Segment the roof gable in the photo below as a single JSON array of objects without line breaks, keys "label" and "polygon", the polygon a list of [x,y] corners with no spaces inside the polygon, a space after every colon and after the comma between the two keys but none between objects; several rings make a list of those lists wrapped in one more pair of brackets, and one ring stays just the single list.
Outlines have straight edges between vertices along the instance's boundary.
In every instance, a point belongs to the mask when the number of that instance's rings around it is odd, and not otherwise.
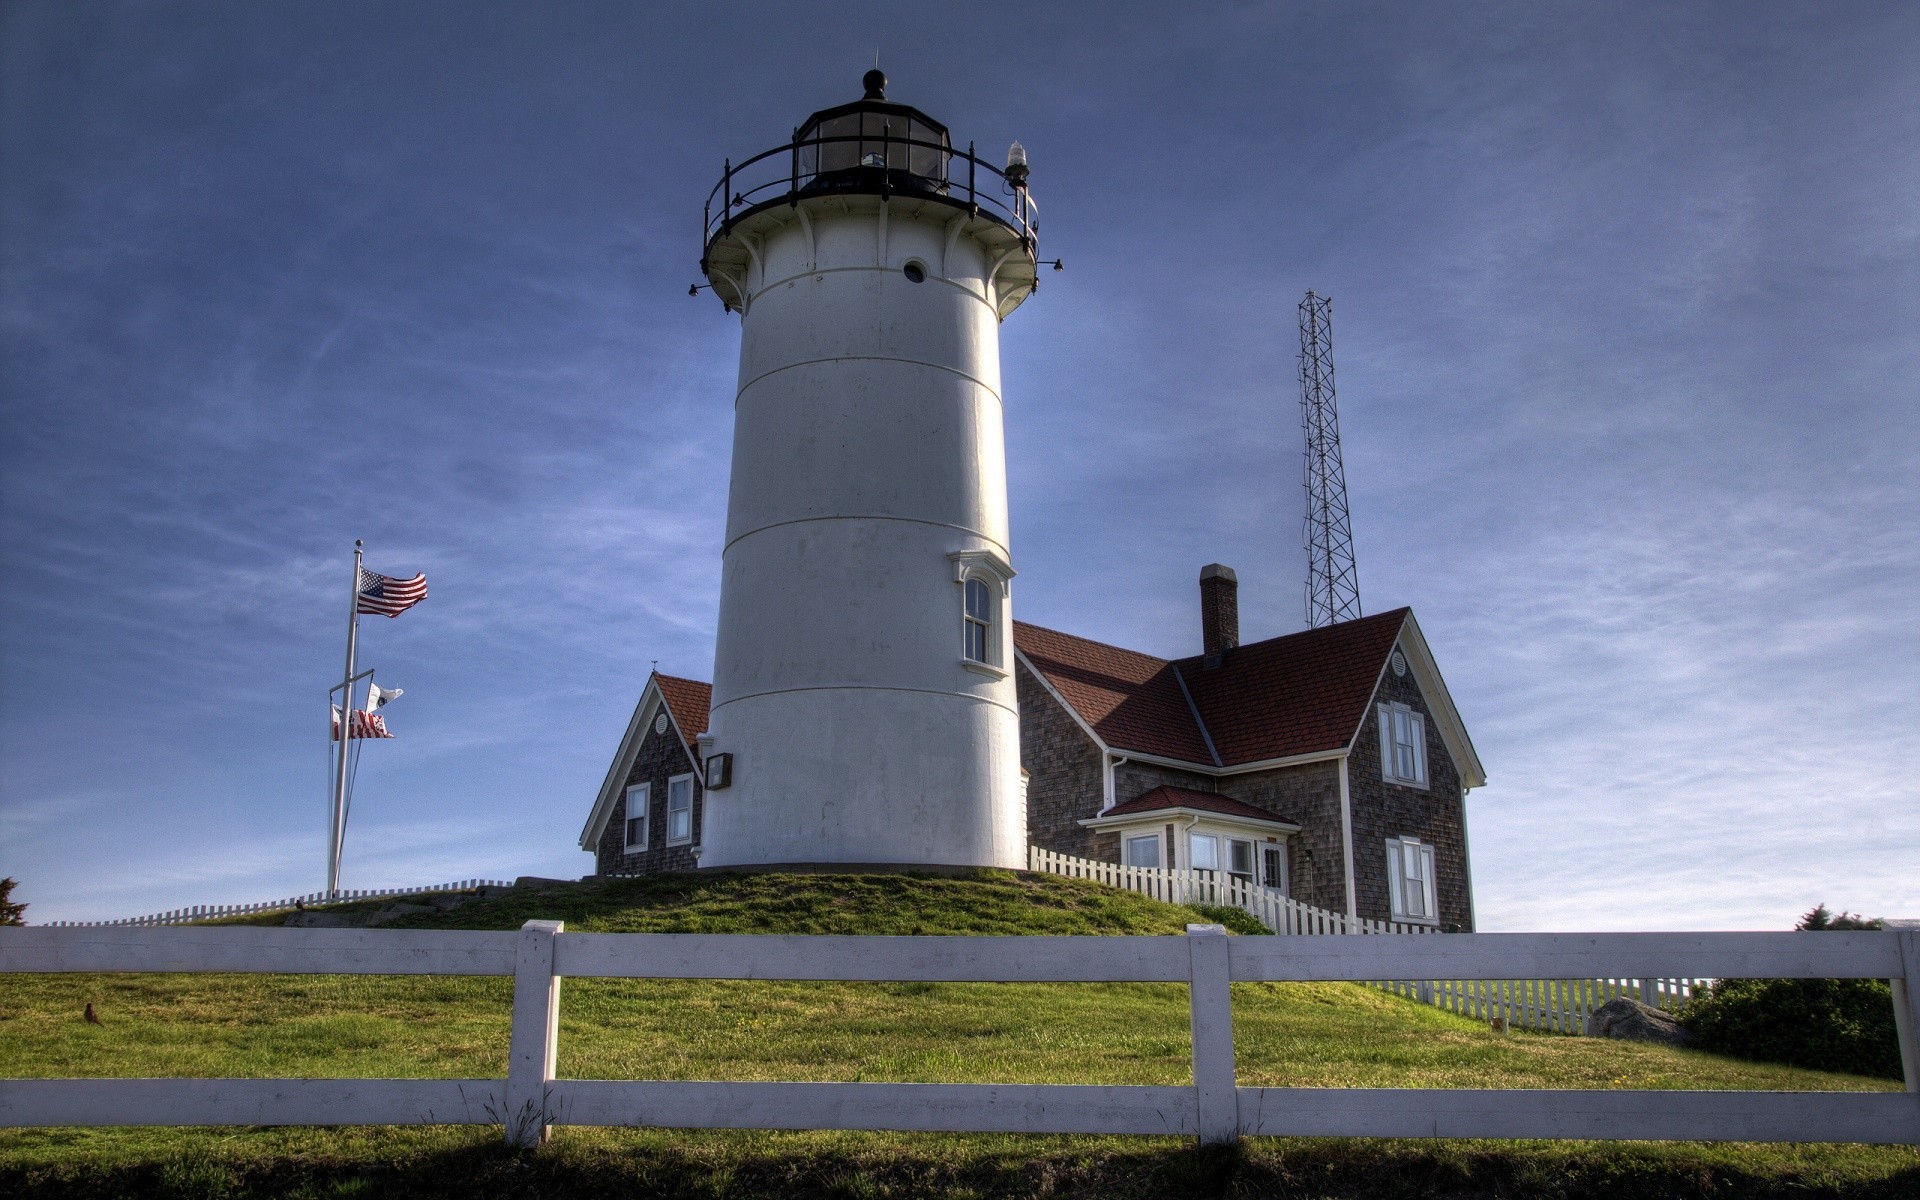
[{"label": "roof gable", "polygon": [[700,759],[694,739],[705,730],[711,702],[711,684],[663,675],[655,671],[649,677],[578,841],[582,850],[594,852],[650,726],[647,720],[657,702],[665,708],[674,731],[697,768]]},{"label": "roof gable", "polygon": [[1201,655],[1177,663],[1224,766],[1236,765],[1346,748],[1367,709],[1382,669],[1393,648],[1409,610],[1403,608],[1233,648],[1216,668],[1206,669]]},{"label": "roof gable", "polygon": [[1347,749],[1359,728],[1381,671],[1411,611],[1400,609],[1237,647],[1211,670],[1200,655],[1174,662],[1015,621],[1015,648],[1109,748],[1225,768]]}]

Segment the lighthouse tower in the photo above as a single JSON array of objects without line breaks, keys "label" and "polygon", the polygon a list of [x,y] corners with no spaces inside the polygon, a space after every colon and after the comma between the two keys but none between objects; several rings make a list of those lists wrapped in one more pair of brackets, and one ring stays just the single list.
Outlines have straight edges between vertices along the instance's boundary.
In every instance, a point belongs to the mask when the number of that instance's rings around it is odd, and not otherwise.
[{"label": "lighthouse tower", "polygon": [[997,325],[1035,289],[1036,228],[1024,154],[1016,142],[1002,169],[953,144],[945,127],[920,111],[885,99],[886,76],[873,70],[860,100],[813,114],[786,143],[728,167],[708,201],[702,267],[714,292],[743,324],[710,728],[700,740],[705,776],[700,866],[790,863],[1024,866],[1025,833],[1009,596],[1011,578]]}]

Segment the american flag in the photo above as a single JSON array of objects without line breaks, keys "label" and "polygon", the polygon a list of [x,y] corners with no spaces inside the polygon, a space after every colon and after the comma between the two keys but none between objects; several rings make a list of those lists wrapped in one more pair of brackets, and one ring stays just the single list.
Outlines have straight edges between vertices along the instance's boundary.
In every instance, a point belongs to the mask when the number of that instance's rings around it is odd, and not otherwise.
[{"label": "american flag", "polygon": [[427,597],[427,584],[424,574],[418,574],[411,579],[401,580],[379,574],[360,568],[356,610],[357,614],[383,615],[391,618]]},{"label": "american flag", "polygon": [[[388,730],[382,717],[377,714],[361,710],[354,710],[351,714],[349,738],[366,738],[377,739],[395,737]],[[332,719],[331,740],[339,741],[339,708],[336,704],[332,709]]]}]

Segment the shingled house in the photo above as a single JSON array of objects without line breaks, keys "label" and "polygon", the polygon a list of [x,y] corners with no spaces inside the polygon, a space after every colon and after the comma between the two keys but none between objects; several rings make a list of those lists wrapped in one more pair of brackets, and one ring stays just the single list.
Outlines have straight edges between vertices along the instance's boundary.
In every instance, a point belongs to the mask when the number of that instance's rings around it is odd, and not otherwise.
[{"label": "shingled house", "polygon": [[1171,661],[1032,625],[1015,623],[1023,766],[1029,771],[1028,822],[1032,843],[1064,853],[1139,866],[1220,871],[1275,888],[1309,904],[1354,916],[1473,928],[1464,792],[1485,782],[1481,766],[1411,610],[1404,608],[1246,645],[1238,644],[1237,583],[1232,570],[1215,564],[1201,576],[1203,653]]},{"label": "shingled house", "polygon": [[[1171,661],[1016,621],[1014,643],[1030,841],[1057,852],[1133,865],[1219,871],[1275,888],[1314,906],[1364,917],[1472,929],[1473,911],[1464,806],[1465,790],[1485,783],[1481,766],[1412,613],[1404,608],[1246,645],[1238,645],[1237,583],[1231,570],[1215,564],[1201,574],[1203,653]],[[702,790],[696,738],[706,727],[712,689],[707,683],[656,674],[651,675],[580,838],[604,875],[696,867]]]}]

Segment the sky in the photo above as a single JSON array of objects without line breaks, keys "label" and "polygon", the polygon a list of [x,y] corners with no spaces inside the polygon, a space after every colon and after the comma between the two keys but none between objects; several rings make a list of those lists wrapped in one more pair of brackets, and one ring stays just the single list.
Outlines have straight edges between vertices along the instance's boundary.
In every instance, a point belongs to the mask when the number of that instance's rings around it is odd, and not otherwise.
[{"label": "sky", "polygon": [[385,710],[396,738],[363,747],[342,882],[365,887],[592,871],[575,842],[649,670],[710,677],[739,325],[697,282],[699,215],[723,164],[777,145],[811,111],[853,99],[877,49],[894,99],[925,109],[989,154],[1018,137],[1029,151],[1045,256],[1066,262],[1001,329],[1018,618],[1171,658],[1198,652],[1198,568],[1219,560],[1238,570],[1245,641],[1303,628],[1297,303],[1308,288],[1331,297],[1339,405],[1363,607],[1413,606],[1489,776],[1467,800],[1478,923],[1483,930],[1784,928],[1813,905],[1920,918],[1920,418],[1920,7],[1909,3],[672,5],[310,2],[113,4],[10,0],[0,7],[0,864],[37,923],[271,899],[324,886],[327,787],[324,693],[340,676],[353,539],[376,572],[428,575],[430,599],[399,618],[364,621],[360,661],[406,695]]}]

